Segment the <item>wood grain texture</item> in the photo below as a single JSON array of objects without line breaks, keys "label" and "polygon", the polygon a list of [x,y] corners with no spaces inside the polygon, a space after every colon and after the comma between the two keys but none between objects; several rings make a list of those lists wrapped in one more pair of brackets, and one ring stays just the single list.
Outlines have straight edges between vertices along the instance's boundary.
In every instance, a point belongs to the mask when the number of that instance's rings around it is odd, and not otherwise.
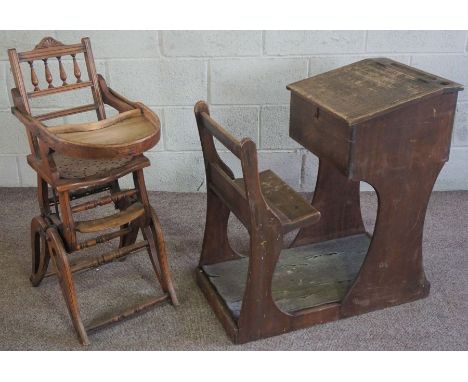
[{"label": "wood grain texture", "polygon": [[426,208],[433,186],[442,167],[448,158],[458,91],[462,90],[461,86],[453,82],[386,59],[368,59],[291,85],[291,111],[290,134],[294,139],[319,157],[319,172],[312,204],[323,216],[316,225],[300,229],[292,245],[299,246],[354,234],[364,231],[359,204],[359,182],[364,181],[374,188],[378,196],[378,213],[371,244],[359,273],[340,303],[340,317],[346,317],[412,301],[428,295],[430,285],[426,278],[422,263],[422,237]]},{"label": "wood grain texture", "polygon": [[141,115],[141,111],[136,109],[121,113],[113,117],[103,120],[94,122],[73,124],[65,124],[52,126],[47,129],[54,133],[59,134],[77,132],[87,132],[96,130],[112,126],[118,123],[131,118]]},{"label": "wood grain texture", "polygon": [[[300,227],[304,227],[316,223],[320,218],[320,212],[317,210],[300,195],[286,183],[279,178],[273,171],[269,170],[259,173],[260,184],[261,190],[267,204],[275,213],[280,220],[285,233]],[[245,183],[243,177],[234,181],[243,190],[245,190]]]},{"label": "wood grain texture", "polygon": [[101,145],[104,148],[110,145],[122,145],[133,144],[136,142],[142,141],[157,134],[158,129],[136,110],[139,115],[125,118],[126,117],[117,118],[113,121],[101,120],[98,124],[71,126],[60,126],[61,131],[56,135],[65,141],[84,145],[97,146]]},{"label": "wood grain texture", "polygon": [[75,226],[76,230],[82,233],[88,233],[95,232],[117,227],[130,222],[140,217],[144,214],[143,206],[139,203],[135,203],[129,207],[125,210],[115,214],[101,218],[91,220],[83,221],[78,221]]},{"label": "wood grain texture", "polygon": [[402,105],[418,101],[426,97],[439,95],[449,92],[462,90],[463,86],[454,82],[386,58],[373,58],[364,60],[288,85],[288,89],[329,112],[339,119],[346,121],[350,125],[360,123],[392,110]]},{"label": "wood grain texture", "polygon": [[[462,87],[451,81],[416,70],[387,59],[369,59],[287,86],[291,91],[290,136],[319,157],[319,171],[312,203],[313,210],[320,212],[320,219],[300,229],[290,249],[283,251],[283,235],[286,215],[294,221],[294,213],[307,210],[285,193],[278,193],[284,186],[280,181],[269,179],[268,172],[259,174],[255,144],[250,140],[233,141],[209,116],[208,106],[201,102],[196,104],[195,111],[205,162],[208,191],[208,211],[202,252],[197,273],[198,284],[233,341],[241,343],[280,334],[308,326],[412,301],[427,296],[430,288],[422,266],[422,235],[426,208],[434,182],[448,156],[457,96]],[[360,210],[359,181],[365,181],[374,187],[378,196],[378,214],[373,236],[369,237],[365,232]],[[234,213],[248,230],[250,241],[248,257],[240,258],[230,249],[226,236],[226,222],[230,212]],[[213,137],[220,139],[241,160],[243,179],[237,181],[215,150]],[[345,243],[341,251],[326,247],[331,243]],[[360,238],[364,244],[357,246],[353,244],[355,238]]]},{"label": "wood grain texture", "polygon": [[[333,302],[307,308],[296,315],[279,309],[273,298],[272,283],[276,266],[284,245],[283,234],[293,227],[303,227],[315,223],[321,215],[280,179],[270,171],[259,173],[256,145],[253,141],[246,138],[238,141],[224,133],[224,129],[210,117],[208,106],[200,100],[195,106],[195,112],[205,163],[208,193],[205,232],[197,276],[198,283],[216,314],[235,343],[242,343],[283,333],[321,322],[338,319],[339,315],[339,305]],[[239,307],[236,321],[234,320],[228,306],[203,270],[205,266],[222,267],[226,264],[240,264],[244,264],[245,275],[239,275],[238,281],[243,284],[243,289],[239,291],[242,302]],[[231,212],[238,217],[249,233],[250,245],[247,259],[242,259],[230,246],[227,237],[227,222]],[[227,147],[241,160],[243,179],[235,179],[231,170],[220,158],[214,144],[214,138],[223,140]]]},{"label": "wood grain texture", "polygon": [[[38,174],[38,199],[41,215],[32,219],[31,226],[32,269],[30,282],[37,287],[46,276],[57,276],[74,328],[82,345],[89,345],[88,330],[95,330],[141,312],[164,301],[178,303],[169,268],[162,229],[149,203],[142,169],[150,165],[149,161],[142,153],[156,144],[160,137],[160,122],[155,113],[141,103],[129,101],[108,88],[103,78],[97,75],[89,38],[83,38],[80,44],[67,45],[46,36],[32,51],[17,53],[14,48],[8,52],[16,87],[11,92],[14,105],[12,112],[26,127],[31,153],[27,158],[29,164]],[[73,279],[73,273],[97,267],[117,260],[144,247],[150,258],[156,280],[165,294],[149,301],[97,322],[86,329],[83,325]],[[50,112],[34,117],[29,106],[29,98],[78,90],[89,86],[95,101],[91,104]],[[84,112],[96,110],[98,122],[64,125],[48,128],[42,121]],[[78,251],[114,240],[120,240],[117,248],[93,257],[85,257],[74,263],[69,263],[68,256]],[[73,214],[102,206],[111,203],[120,211],[114,214],[89,220],[77,221]],[[44,73],[48,88],[40,90],[34,64],[38,59],[44,62]],[[21,65],[22,61],[28,63],[34,91],[28,93],[25,87]],[[117,179],[129,174],[133,175],[135,189],[121,192]],[[73,76],[77,82],[68,83],[62,57],[70,54],[73,62]],[[58,60],[60,84],[54,84],[48,60],[54,57]],[[77,57],[78,53],[84,55],[89,81],[83,81]],[[104,101],[119,112],[117,116],[105,119]],[[79,241],[77,233],[89,233],[112,230],[93,237],[89,235]],[[72,201],[84,197],[96,197],[83,203],[72,206]],[[55,271],[47,273],[50,257],[55,262]],[[145,240],[136,242],[139,230],[144,232]]]},{"label": "wood grain texture", "polygon": [[[272,284],[272,294],[275,302],[281,310],[290,313],[324,304],[341,301],[353,282],[363,262],[370,244],[370,239],[366,234],[362,234],[289,249],[282,251],[275,269]],[[203,266],[203,270],[230,311],[234,319],[238,319],[240,314],[247,275],[249,258],[243,258],[215,264]]]}]

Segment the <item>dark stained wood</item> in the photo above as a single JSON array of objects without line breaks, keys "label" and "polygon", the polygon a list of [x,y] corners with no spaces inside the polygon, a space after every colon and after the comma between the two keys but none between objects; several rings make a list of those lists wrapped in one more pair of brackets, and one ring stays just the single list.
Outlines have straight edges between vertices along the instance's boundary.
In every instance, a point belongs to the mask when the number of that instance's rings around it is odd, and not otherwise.
[{"label": "dark stained wood", "polygon": [[[280,220],[285,233],[300,227],[304,227],[316,223],[320,218],[320,213],[286,183],[279,178],[272,170],[267,170],[259,173],[261,191],[267,204],[275,213]],[[234,181],[244,190],[245,186],[243,177]]]},{"label": "dark stained wood", "polygon": [[72,56],[73,63],[74,75],[76,78],[76,82],[77,84],[82,82],[81,77],[81,71],[78,64],[76,60],[76,55],[74,54],[70,55]]},{"label": "dark stained wood", "polygon": [[50,254],[46,239],[46,231],[48,227],[47,221],[41,216],[34,217],[31,222],[31,238],[32,258],[32,272],[30,278],[30,280],[33,286],[38,286],[45,276],[50,259]]},{"label": "dark stained wood", "polygon": [[359,181],[367,182],[376,190],[378,197],[378,213],[371,244],[360,271],[340,303],[340,317],[346,317],[412,301],[427,296],[430,288],[422,267],[422,239],[425,214],[432,188],[443,165],[448,160],[457,94],[463,88],[459,84],[415,69],[388,59],[369,59],[290,85],[291,97],[290,136],[320,158],[319,172],[312,205],[321,212],[321,220],[315,225],[300,230],[292,246],[296,247],[364,232],[359,203]]},{"label": "dark stained wood", "polygon": [[[41,114],[36,116],[35,119],[39,121],[43,121],[62,117],[75,114],[94,110],[96,109],[96,105],[94,104],[87,104],[87,105],[70,108],[52,112]],[[19,116],[19,113],[16,115]]]},{"label": "dark stained wood", "polygon": [[[300,310],[334,302],[340,302],[343,298],[354,280],[363,262],[369,248],[370,238],[365,234],[362,234],[289,249],[282,251],[274,272],[272,284],[272,294],[275,302],[281,310],[293,314]],[[248,257],[237,260],[227,261],[210,265],[202,266],[204,272],[228,308],[235,321],[239,318],[249,263]]]},{"label": "dark stained wood", "polygon": [[[144,240],[125,247],[115,249],[105,253],[90,258],[86,258],[82,260],[75,263],[70,263],[70,272],[73,273],[79,272],[85,270],[92,269],[120,259],[139,250],[148,246],[148,242]],[[49,277],[57,274],[57,272],[52,272],[45,275],[45,277]]]},{"label": "dark stained wood", "polygon": [[91,239],[85,240],[87,241],[79,242],[77,245],[77,250],[80,250],[85,248],[89,248],[94,246],[111,240],[115,238],[119,238],[128,234],[131,232],[131,229],[125,226],[125,227],[116,231],[106,234],[100,235]]},{"label": "dark stained wood", "polygon": [[359,182],[350,180],[326,159],[321,156],[319,163],[317,181],[311,204],[321,213],[321,219],[315,225],[303,228],[299,231],[292,244],[294,246],[304,245],[361,233],[365,232],[364,225],[362,219],[360,207]]},{"label": "dark stained wood", "polygon": [[60,56],[67,55],[71,55],[85,52],[82,43],[76,44],[66,45],[59,41],[58,41],[51,37],[45,37],[38,43],[32,51],[18,53],[18,57],[20,62],[40,59]]},{"label": "dark stained wood", "polygon": [[[294,209],[296,197],[288,199],[287,193],[277,193],[283,186],[276,181],[267,180],[269,173],[259,174],[255,146],[251,140],[236,141],[210,118],[207,104],[196,103],[195,110],[205,162],[208,193],[207,217],[203,246],[196,280],[234,343],[241,343],[418,299],[428,295],[429,287],[422,265],[422,236],[425,212],[433,185],[441,168],[448,157],[457,96],[460,85],[387,59],[368,59],[288,86],[291,92],[290,136],[319,157],[319,170],[316,187],[311,205],[321,215],[319,220],[301,227],[290,249],[282,251],[285,216],[293,216],[292,212],[306,211],[301,207]],[[378,195],[378,214],[373,236],[365,234],[360,210],[359,185],[362,180],[374,187]],[[234,213],[248,230],[251,242],[248,257],[242,258],[230,249],[225,230],[230,211]],[[243,179],[237,181],[214,149],[213,135],[241,159]],[[362,240],[363,245],[356,246],[356,240]]]},{"label": "dark stained wood", "polygon": [[61,92],[69,91],[78,89],[86,87],[92,86],[92,83],[89,81],[84,81],[84,82],[72,84],[64,84],[59,87],[54,87],[46,89],[40,90],[35,88],[34,92],[29,92],[28,95],[31,98],[49,95]]},{"label": "dark stained wood", "polygon": [[[256,147],[253,141],[249,139],[236,140],[209,116],[208,106],[200,101],[194,106],[205,163],[208,194],[205,232],[197,275],[197,281],[221,322],[235,343],[241,343],[282,333],[317,323],[338,318],[339,305],[334,303],[326,303],[318,307],[308,307],[306,312],[294,314],[281,310],[274,301],[272,289],[272,281],[283,246],[283,233],[295,227],[303,227],[317,222],[321,215],[271,171],[259,173],[258,168]],[[228,267],[232,264],[243,264],[243,274],[231,273],[242,288],[238,290],[236,301],[238,314],[231,314],[229,303],[211,281],[218,278],[209,276],[205,270]],[[248,258],[243,258],[230,247],[227,237],[227,224],[230,212],[233,212],[247,229],[250,236],[250,246]],[[241,160],[243,179],[235,179],[231,170],[220,158],[215,148],[213,137],[218,138]]]},{"label": "dark stained wood", "polygon": [[57,59],[59,63],[59,68],[60,78],[62,81],[62,86],[66,86],[68,85],[66,81],[67,77],[66,71],[65,70],[60,56],[58,56]]},{"label": "dark stained wood", "polygon": [[91,332],[110,326],[130,317],[134,317],[138,314],[143,312],[155,306],[166,302],[170,300],[169,295],[164,295],[157,298],[153,298],[141,304],[137,307],[130,308],[125,310],[118,314],[110,317],[106,317],[99,319],[97,319],[86,326],[86,331]]},{"label": "dark stained wood", "polygon": [[[84,345],[89,344],[88,334],[81,317],[72,275],[77,272],[98,267],[113,261],[121,260],[127,255],[143,248],[149,255],[157,281],[165,294],[92,325],[87,330],[94,330],[140,312],[167,300],[174,305],[179,305],[171,278],[162,230],[156,215],[149,203],[142,170],[151,164],[142,153],[153,146],[160,140],[160,121],[154,112],[141,103],[127,100],[108,87],[103,78],[97,74],[89,38],[83,38],[80,44],[67,45],[47,36],[32,51],[19,53],[14,49],[8,50],[15,86],[11,92],[14,105],[12,112],[26,127],[31,153],[27,158],[29,164],[38,174],[38,199],[41,215],[34,218],[31,223],[32,269],[30,280],[33,286],[38,286],[45,276],[57,276],[74,327],[80,341]],[[77,90],[90,87],[94,103],[32,116],[29,104],[30,98]],[[94,122],[47,127],[42,121],[84,112],[96,110],[98,122]],[[71,264],[68,259],[69,254],[107,242],[119,238],[118,248]],[[77,221],[74,214],[102,206],[112,202],[118,211],[114,214],[89,220]],[[44,75],[49,87],[41,90],[33,62],[43,60]],[[133,173],[135,189],[121,192],[117,179]],[[70,54],[73,62],[73,76],[77,81],[69,80],[61,59]],[[26,90],[21,67],[22,61],[29,66],[33,91]],[[60,83],[55,83],[49,68],[49,59],[58,59]],[[83,54],[89,81],[83,81],[77,58],[77,54]],[[119,111],[117,116],[107,119],[104,110],[105,103]],[[72,201],[86,196],[94,198],[83,203],[72,205]],[[79,238],[77,233],[97,233],[95,237]],[[47,273],[50,257],[55,265],[55,271]],[[136,241],[139,230],[144,232],[144,241]]]},{"label": "dark stained wood", "polygon": [[[153,112],[142,108],[138,105],[142,113],[132,121],[123,121],[110,126],[108,130],[99,129],[88,132],[61,134],[57,134],[47,128],[39,119],[23,114],[20,110],[15,108],[13,111],[16,116],[25,123],[33,135],[38,136],[51,150],[62,152],[66,152],[68,156],[81,158],[100,159],[135,156],[153,147],[159,141],[161,132],[159,119],[155,116]],[[48,119],[59,116],[73,114],[74,109],[68,109],[61,112],[55,112],[41,116],[42,119]],[[75,110],[80,112],[90,109],[92,105],[88,105]],[[107,133],[111,139],[111,144],[105,144],[105,137]],[[135,129],[128,128],[130,122],[135,124]]]},{"label": "dark stained wood", "polygon": [[83,203],[72,207],[72,213],[80,212],[100,206],[102,206],[111,203],[116,203],[122,199],[133,196],[137,193],[137,189],[132,189],[128,190],[116,192],[108,196],[103,197]]},{"label": "dark stained wood", "polygon": [[[97,109],[98,119],[101,120],[106,118],[106,115],[100,89],[99,87],[97,74],[95,65],[94,58],[92,51],[90,39],[86,37],[82,39],[82,43],[86,49],[85,60],[87,68],[89,79],[93,84],[92,88],[92,92],[95,104],[97,105]],[[74,67],[78,67],[78,64],[76,62],[75,57],[73,57]],[[75,74],[78,78],[77,82],[81,82],[79,77],[75,71]]]},{"label": "dark stained wood", "polygon": [[102,76],[98,74],[98,81],[104,103],[112,107],[117,110],[121,113],[127,111],[132,110],[136,108],[136,102],[133,102],[127,99],[112,89],[107,86],[106,82]]},{"label": "dark stained wood", "polygon": [[241,151],[241,143],[235,138],[227,131],[220,126],[217,122],[210,118],[208,112],[201,112],[200,123],[203,123],[203,126],[227,148],[235,155],[240,159]]},{"label": "dark stained wood", "polygon": [[31,74],[31,83],[33,84],[34,88],[34,92],[38,91],[40,90],[38,86],[39,83],[38,78],[33,65],[33,61],[29,61],[30,68]]},{"label": "dark stained wood", "polygon": [[75,227],[76,230],[82,233],[89,233],[101,231],[108,229],[117,227],[121,225],[126,224],[138,218],[144,214],[144,210],[143,206],[139,203],[133,203],[130,207],[123,211],[118,212],[118,213],[101,218],[84,221],[76,222]]},{"label": "dark stained wood", "polygon": [[48,84],[48,87],[49,89],[54,88],[53,83],[52,85],[53,79],[50,69],[48,65],[48,59],[46,58],[44,59],[43,59],[45,70],[45,78]]},{"label": "dark stained wood", "polygon": [[82,321],[79,307],[76,296],[76,292],[69,263],[61,237],[56,228],[52,226],[47,229],[46,234],[49,250],[57,271],[59,283],[75,330],[82,345],[89,345],[90,343],[84,326]]},{"label": "dark stained wood", "polygon": [[338,119],[344,121],[350,125],[354,125],[366,121],[402,106],[417,102],[427,97],[439,96],[443,94],[462,90],[463,86],[454,82],[386,58],[370,58],[291,84],[287,87],[294,94],[316,105],[332,114]]}]

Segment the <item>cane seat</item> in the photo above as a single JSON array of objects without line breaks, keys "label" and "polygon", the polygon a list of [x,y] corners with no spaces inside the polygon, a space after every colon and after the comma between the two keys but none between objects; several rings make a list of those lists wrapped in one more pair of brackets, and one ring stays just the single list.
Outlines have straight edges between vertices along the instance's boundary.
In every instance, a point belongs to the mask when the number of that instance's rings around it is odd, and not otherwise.
[{"label": "cane seat", "polygon": [[58,153],[54,153],[53,156],[60,177],[66,179],[81,179],[89,177],[96,177],[105,176],[113,170],[118,169],[132,161],[133,157],[128,157],[113,159],[99,159],[101,160],[92,159],[74,158]]}]

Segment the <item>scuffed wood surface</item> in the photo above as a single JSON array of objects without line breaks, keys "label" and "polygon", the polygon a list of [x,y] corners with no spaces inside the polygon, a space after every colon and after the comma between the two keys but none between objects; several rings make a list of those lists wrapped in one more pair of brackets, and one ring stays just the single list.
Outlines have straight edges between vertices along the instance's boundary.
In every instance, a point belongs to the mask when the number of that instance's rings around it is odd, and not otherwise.
[{"label": "scuffed wood surface", "polygon": [[373,59],[367,59],[291,84],[286,88],[322,108],[351,125],[365,121],[413,101],[429,96],[439,95],[446,92],[463,90],[463,86],[454,82],[416,69],[392,60],[384,58],[377,58]]},{"label": "scuffed wood surface", "polygon": [[[78,132],[73,125],[71,126],[61,125],[59,131],[65,131],[56,134],[61,138],[67,141],[80,144],[97,146],[120,145],[129,144],[143,140],[149,136],[156,134],[158,127],[153,124],[137,110],[137,115],[126,116],[126,118],[115,121],[107,125],[107,120],[97,122],[97,126],[88,125],[88,130],[85,129],[83,124],[77,126]],[[130,113],[135,114],[132,110]]]},{"label": "scuffed wood surface", "polygon": [[135,117],[141,115],[141,110],[137,109],[134,109],[129,111],[118,114],[116,116],[95,122],[86,123],[70,124],[64,124],[60,125],[52,126],[48,128],[49,131],[55,133],[61,133],[84,132],[91,131],[109,127],[130,118]]},{"label": "scuffed wood surface", "polygon": [[[285,250],[281,254],[274,273],[272,287],[273,298],[280,309],[286,312],[291,312],[324,304],[341,301],[359,271],[367,252],[371,240],[366,233]],[[211,265],[202,266],[202,268],[217,291],[235,318],[239,317],[246,280],[249,258],[244,258]]]},{"label": "scuffed wood surface", "polygon": [[[320,212],[315,209],[312,205],[299,194],[280,178],[272,170],[267,170],[259,173],[260,185],[262,193],[269,207],[273,210],[280,220],[285,231],[289,231],[298,227],[306,226],[317,222],[320,218]],[[245,191],[245,186],[243,177],[235,180],[235,182],[244,193]]]},{"label": "scuffed wood surface", "polygon": [[145,211],[143,205],[138,202],[134,202],[131,206],[124,210],[112,215],[101,218],[91,220],[83,221],[78,221],[75,226],[76,230],[82,233],[88,233],[95,232],[116,227],[121,226],[135,220],[143,215]]}]

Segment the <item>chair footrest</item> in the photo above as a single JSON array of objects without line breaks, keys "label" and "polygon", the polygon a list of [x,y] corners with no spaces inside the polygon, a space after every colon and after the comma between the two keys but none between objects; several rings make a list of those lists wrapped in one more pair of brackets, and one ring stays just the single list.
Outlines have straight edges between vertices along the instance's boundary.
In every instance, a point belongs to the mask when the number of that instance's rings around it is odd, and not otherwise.
[{"label": "chair footrest", "polygon": [[134,203],[125,210],[112,215],[101,218],[85,221],[80,221],[76,223],[75,228],[78,231],[82,233],[90,233],[104,230],[117,227],[128,223],[138,218],[144,214],[144,208],[140,202]]},{"label": "chair footrest", "polygon": [[[284,232],[288,232],[297,228],[307,226],[317,222],[320,218],[320,212],[313,207],[312,205],[280,178],[272,170],[267,170],[259,173],[261,190],[267,204],[279,218]],[[234,181],[244,190],[245,189],[243,177]]]}]

